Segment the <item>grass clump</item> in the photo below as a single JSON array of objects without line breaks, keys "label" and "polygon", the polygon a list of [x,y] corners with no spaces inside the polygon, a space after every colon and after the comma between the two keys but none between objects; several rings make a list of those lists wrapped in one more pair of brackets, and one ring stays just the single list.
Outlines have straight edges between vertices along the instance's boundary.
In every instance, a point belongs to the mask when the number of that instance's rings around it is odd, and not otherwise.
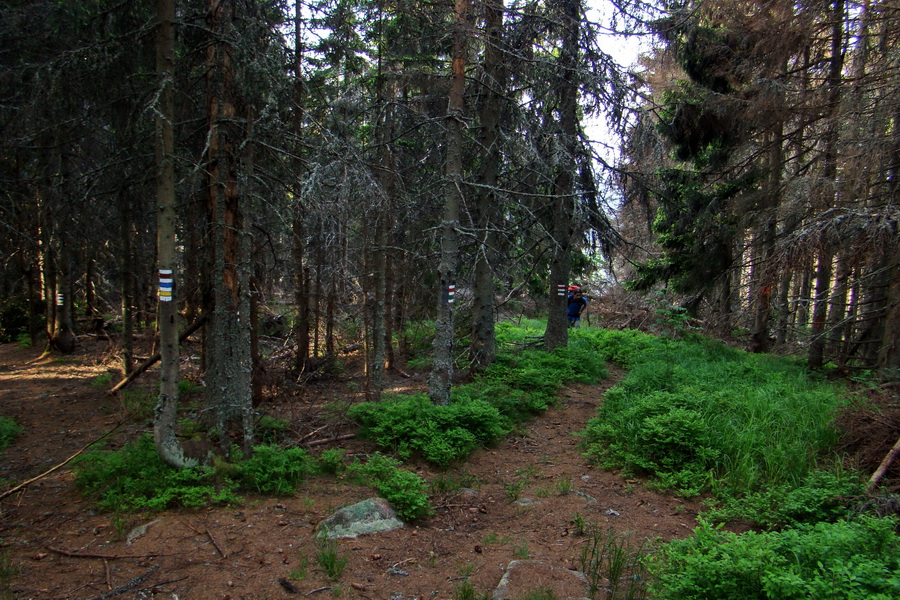
[{"label": "grass clump", "polygon": [[0,450],[3,450],[11,445],[22,431],[22,427],[13,419],[8,417],[0,417]]},{"label": "grass clump", "polygon": [[[587,538],[581,549],[580,558],[581,571],[587,576],[590,599],[594,600],[600,598],[608,600],[624,599],[635,600],[647,597],[647,580],[645,567],[643,562],[646,552],[643,544],[634,544],[629,535],[617,534],[611,530],[606,531],[590,525],[585,531]],[[599,595],[602,590],[604,595]]]},{"label": "grass clump", "polygon": [[331,580],[336,581],[340,579],[349,561],[349,557],[339,552],[336,540],[321,538],[316,542],[317,548],[316,555],[316,559],[323,573]]},{"label": "grass clump", "polygon": [[835,600],[867,599],[884,600],[900,597],[900,540],[894,532],[896,519],[862,518],[858,520],[815,524],[774,532],[736,534],[719,530],[703,520],[691,538],[670,542],[648,560],[648,569],[654,577],[652,587],[653,596],[670,600],[750,600],[827,598]]},{"label": "grass clump", "polygon": [[[590,343],[611,357],[621,357],[631,368],[625,381],[607,393],[595,419],[590,422],[584,434],[585,450],[601,465],[652,475],[660,486],[690,496],[709,490],[730,495],[746,493],[765,485],[774,486],[800,481],[819,459],[833,448],[839,437],[831,419],[844,400],[835,388],[811,380],[801,367],[784,360],[741,352],[708,340],[664,340],[632,332],[605,332],[597,329],[589,334]],[[622,348],[611,348],[611,339]]]}]

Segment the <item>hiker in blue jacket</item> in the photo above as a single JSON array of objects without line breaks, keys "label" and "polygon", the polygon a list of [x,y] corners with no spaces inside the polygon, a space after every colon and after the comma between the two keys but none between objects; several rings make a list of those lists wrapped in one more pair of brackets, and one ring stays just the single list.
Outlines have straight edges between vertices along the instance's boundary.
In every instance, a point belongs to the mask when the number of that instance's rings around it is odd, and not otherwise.
[{"label": "hiker in blue jacket", "polygon": [[584,297],[580,288],[574,287],[574,289],[570,287],[568,298],[567,318],[568,318],[570,327],[579,327],[580,318],[587,305],[587,301]]}]

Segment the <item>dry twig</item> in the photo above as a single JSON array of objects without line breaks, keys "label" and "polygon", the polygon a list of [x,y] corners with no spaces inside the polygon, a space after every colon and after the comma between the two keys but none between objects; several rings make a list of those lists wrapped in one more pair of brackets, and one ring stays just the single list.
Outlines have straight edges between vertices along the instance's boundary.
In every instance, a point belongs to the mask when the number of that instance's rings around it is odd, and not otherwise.
[{"label": "dry twig", "polygon": [[115,432],[125,421],[123,420],[117,424],[110,430],[90,442],[68,458],[62,462],[52,467],[43,473],[24,482],[0,494],[0,501],[14,493],[39,480],[47,476],[66,465],[93,445]]}]

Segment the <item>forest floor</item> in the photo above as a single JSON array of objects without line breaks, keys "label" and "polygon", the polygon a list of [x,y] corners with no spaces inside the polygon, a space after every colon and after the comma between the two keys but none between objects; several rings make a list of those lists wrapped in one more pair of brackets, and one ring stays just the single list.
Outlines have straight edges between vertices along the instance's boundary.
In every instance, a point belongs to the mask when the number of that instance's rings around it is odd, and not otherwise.
[{"label": "forest floor", "polygon": [[[76,489],[69,464],[61,467],[0,501],[0,569],[13,572],[11,597],[19,599],[177,598],[191,600],[314,598],[330,597],[397,600],[465,597],[460,588],[466,581],[477,596],[491,594],[512,560],[530,559],[520,590],[538,590],[555,599],[584,597],[584,588],[572,585],[570,569],[580,569],[580,553],[589,538],[577,531],[581,521],[634,541],[687,537],[695,525],[700,502],[655,493],[642,481],[592,467],[579,451],[577,433],[582,431],[609,387],[622,375],[613,370],[609,379],[595,386],[577,385],[563,389],[556,406],[495,447],[478,451],[465,463],[441,472],[422,464],[411,465],[427,482],[459,480],[470,488],[431,496],[437,513],[425,521],[394,531],[338,541],[337,555],[349,561],[339,580],[329,580],[319,566],[315,526],[336,509],[376,495],[372,490],[331,476],[309,479],[291,497],[250,497],[240,506],[168,511],[157,514],[110,514],[101,512]],[[74,355],[41,357],[41,351],[10,344],[0,346],[0,415],[16,419],[24,428],[17,441],[0,455],[0,490],[45,473],[124,421],[107,439],[115,448],[150,430],[149,420],[128,420],[121,398],[107,394],[110,384],[97,386],[98,376],[116,370],[109,342],[81,337]],[[290,422],[292,433],[315,453],[330,447],[344,447],[351,456],[374,452],[369,442],[351,437],[355,430],[336,408],[362,400],[362,377],[350,363],[340,378],[281,386],[259,409]],[[424,388],[424,374],[405,377],[389,372],[390,389]],[[134,383],[152,390],[155,369]],[[190,372],[190,349],[183,363]]]}]

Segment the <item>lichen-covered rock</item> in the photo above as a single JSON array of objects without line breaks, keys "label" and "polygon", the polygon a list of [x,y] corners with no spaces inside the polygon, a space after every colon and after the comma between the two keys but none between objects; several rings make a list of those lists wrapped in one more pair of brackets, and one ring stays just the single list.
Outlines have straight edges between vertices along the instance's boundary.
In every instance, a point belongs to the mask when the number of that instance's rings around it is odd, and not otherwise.
[{"label": "lichen-covered rock", "polygon": [[372,498],[341,509],[320,523],[318,529],[318,535],[329,539],[348,538],[354,538],[363,535],[402,528],[404,525],[388,502],[382,498]]}]

